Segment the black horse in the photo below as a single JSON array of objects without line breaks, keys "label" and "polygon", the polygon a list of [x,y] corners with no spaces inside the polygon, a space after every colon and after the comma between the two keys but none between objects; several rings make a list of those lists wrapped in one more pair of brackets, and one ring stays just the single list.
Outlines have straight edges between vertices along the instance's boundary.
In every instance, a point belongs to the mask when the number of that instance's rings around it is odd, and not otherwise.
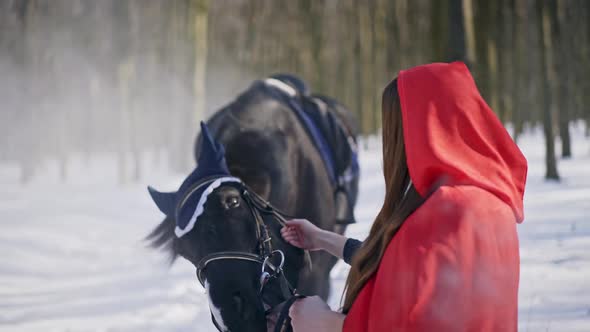
[{"label": "black horse", "polygon": [[[216,113],[208,122],[197,139],[195,154],[198,158],[198,166],[185,181],[178,191],[173,193],[161,193],[151,190],[152,197],[167,218],[148,236],[154,247],[164,247],[170,251],[174,258],[180,255],[193,263],[197,268],[200,280],[208,291],[213,319],[220,330],[239,331],[260,331],[266,328],[266,310],[287,299],[285,288],[296,288],[300,294],[317,294],[326,299],[329,293],[329,273],[337,260],[326,253],[312,252],[313,269],[308,268],[302,251],[285,243],[280,236],[283,214],[269,209],[265,201],[288,215],[306,218],[325,229],[343,232],[347,223],[353,221],[351,212],[355,202],[358,188],[358,177],[345,178],[347,170],[354,168],[353,143],[356,131],[348,110],[330,98],[309,95],[303,82],[292,76],[281,75],[274,78],[256,82],[233,102]],[[322,131],[325,140],[332,148],[332,174],[309,130],[293,108],[300,106],[305,109],[316,107],[316,121],[319,114],[324,114],[328,120]],[[281,274],[276,271],[282,258],[286,260]],[[270,264],[262,264],[267,256]],[[213,134],[208,138],[207,127]]]}]

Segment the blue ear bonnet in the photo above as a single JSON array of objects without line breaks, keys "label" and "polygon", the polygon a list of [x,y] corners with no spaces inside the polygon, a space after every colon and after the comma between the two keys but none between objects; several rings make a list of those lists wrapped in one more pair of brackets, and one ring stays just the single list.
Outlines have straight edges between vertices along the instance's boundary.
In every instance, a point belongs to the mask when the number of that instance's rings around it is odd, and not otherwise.
[{"label": "blue ear bonnet", "polygon": [[223,183],[228,182],[241,182],[239,179],[231,176],[227,167],[225,158],[223,145],[213,139],[206,125],[201,121],[201,134],[202,138],[200,155],[199,156],[197,166],[183,182],[177,192],[162,193],[148,186],[149,193],[160,210],[168,216],[174,216],[176,223],[175,233],[177,237],[181,237],[193,229],[199,215],[203,213],[204,205],[207,199],[207,196]]}]

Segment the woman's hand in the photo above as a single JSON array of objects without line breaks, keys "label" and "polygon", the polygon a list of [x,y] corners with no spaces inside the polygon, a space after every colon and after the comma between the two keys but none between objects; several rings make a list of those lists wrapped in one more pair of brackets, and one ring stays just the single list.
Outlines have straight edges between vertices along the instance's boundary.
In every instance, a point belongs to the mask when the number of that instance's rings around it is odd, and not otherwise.
[{"label": "woman's hand", "polygon": [[320,240],[323,230],[316,226],[306,219],[295,219],[286,221],[286,226],[281,229],[281,236],[290,244],[299,248],[313,251],[323,249]]},{"label": "woman's hand", "polygon": [[294,332],[341,332],[342,330],[345,315],[332,311],[326,303],[322,299],[317,296],[312,296],[296,301],[291,307],[289,311],[289,315],[291,318],[291,323]]},{"label": "woman's hand", "polygon": [[281,235],[289,244],[302,249],[314,251],[322,249],[339,258],[342,258],[344,245],[345,245],[347,238],[339,234],[321,229],[305,219],[295,219],[286,221],[286,226],[281,229]]}]

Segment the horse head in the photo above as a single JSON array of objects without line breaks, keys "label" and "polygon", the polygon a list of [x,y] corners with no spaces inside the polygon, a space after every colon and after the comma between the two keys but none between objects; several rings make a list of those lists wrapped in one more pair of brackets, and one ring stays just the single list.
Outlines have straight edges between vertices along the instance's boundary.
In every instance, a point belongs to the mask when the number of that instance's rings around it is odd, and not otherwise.
[{"label": "horse head", "polygon": [[167,217],[148,237],[152,246],[169,250],[173,258],[180,256],[191,262],[197,268],[197,277],[207,291],[213,322],[220,331],[263,331],[267,329],[266,313],[268,309],[286,300],[285,288],[297,285],[298,271],[304,267],[304,252],[287,244],[280,235],[281,215],[275,211],[239,179],[230,175],[226,164],[223,146],[213,139],[206,126],[201,123],[201,150],[196,169],[185,179],[177,191],[165,193],[149,188],[150,195],[158,207]]}]

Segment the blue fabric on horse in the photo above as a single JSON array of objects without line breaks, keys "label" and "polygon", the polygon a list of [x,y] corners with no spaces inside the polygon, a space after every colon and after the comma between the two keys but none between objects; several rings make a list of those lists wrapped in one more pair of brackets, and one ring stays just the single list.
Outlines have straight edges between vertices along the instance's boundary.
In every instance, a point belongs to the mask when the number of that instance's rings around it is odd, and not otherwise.
[{"label": "blue fabric on horse", "polygon": [[203,211],[203,207],[209,194],[220,185],[225,182],[242,182],[238,179],[231,176],[227,167],[225,159],[225,152],[222,144],[214,140],[205,124],[201,121],[202,144],[197,166],[181,185],[177,192],[171,193],[160,193],[149,187],[150,194],[162,212],[168,215],[174,214],[176,222],[175,235],[180,237],[192,230],[198,217]]},{"label": "blue fabric on horse", "polygon": [[275,96],[289,105],[305,129],[319,153],[325,166],[326,171],[334,189],[338,213],[337,219],[339,224],[347,224],[356,222],[352,208],[355,200],[350,193],[355,190],[351,189],[352,180],[358,178],[360,171],[356,142],[350,131],[335,114],[335,102],[326,97],[307,94],[301,94],[299,86],[305,85],[300,79],[291,75],[282,74],[268,78],[263,81]]},{"label": "blue fabric on horse", "polygon": [[[329,177],[332,184],[336,186],[337,180],[332,152],[324,136],[320,131],[318,127],[309,115],[305,111],[302,107],[301,104],[294,99],[296,95],[285,89],[281,89],[280,84],[275,81],[280,81],[280,79],[274,78],[269,78],[264,81],[267,85],[274,87],[284,93],[276,94],[278,98],[284,100],[291,108],[295,113],[312,139],[313,143],[317,148],[324,163]],[[281,81],[281,83],[290,83]]]}]

